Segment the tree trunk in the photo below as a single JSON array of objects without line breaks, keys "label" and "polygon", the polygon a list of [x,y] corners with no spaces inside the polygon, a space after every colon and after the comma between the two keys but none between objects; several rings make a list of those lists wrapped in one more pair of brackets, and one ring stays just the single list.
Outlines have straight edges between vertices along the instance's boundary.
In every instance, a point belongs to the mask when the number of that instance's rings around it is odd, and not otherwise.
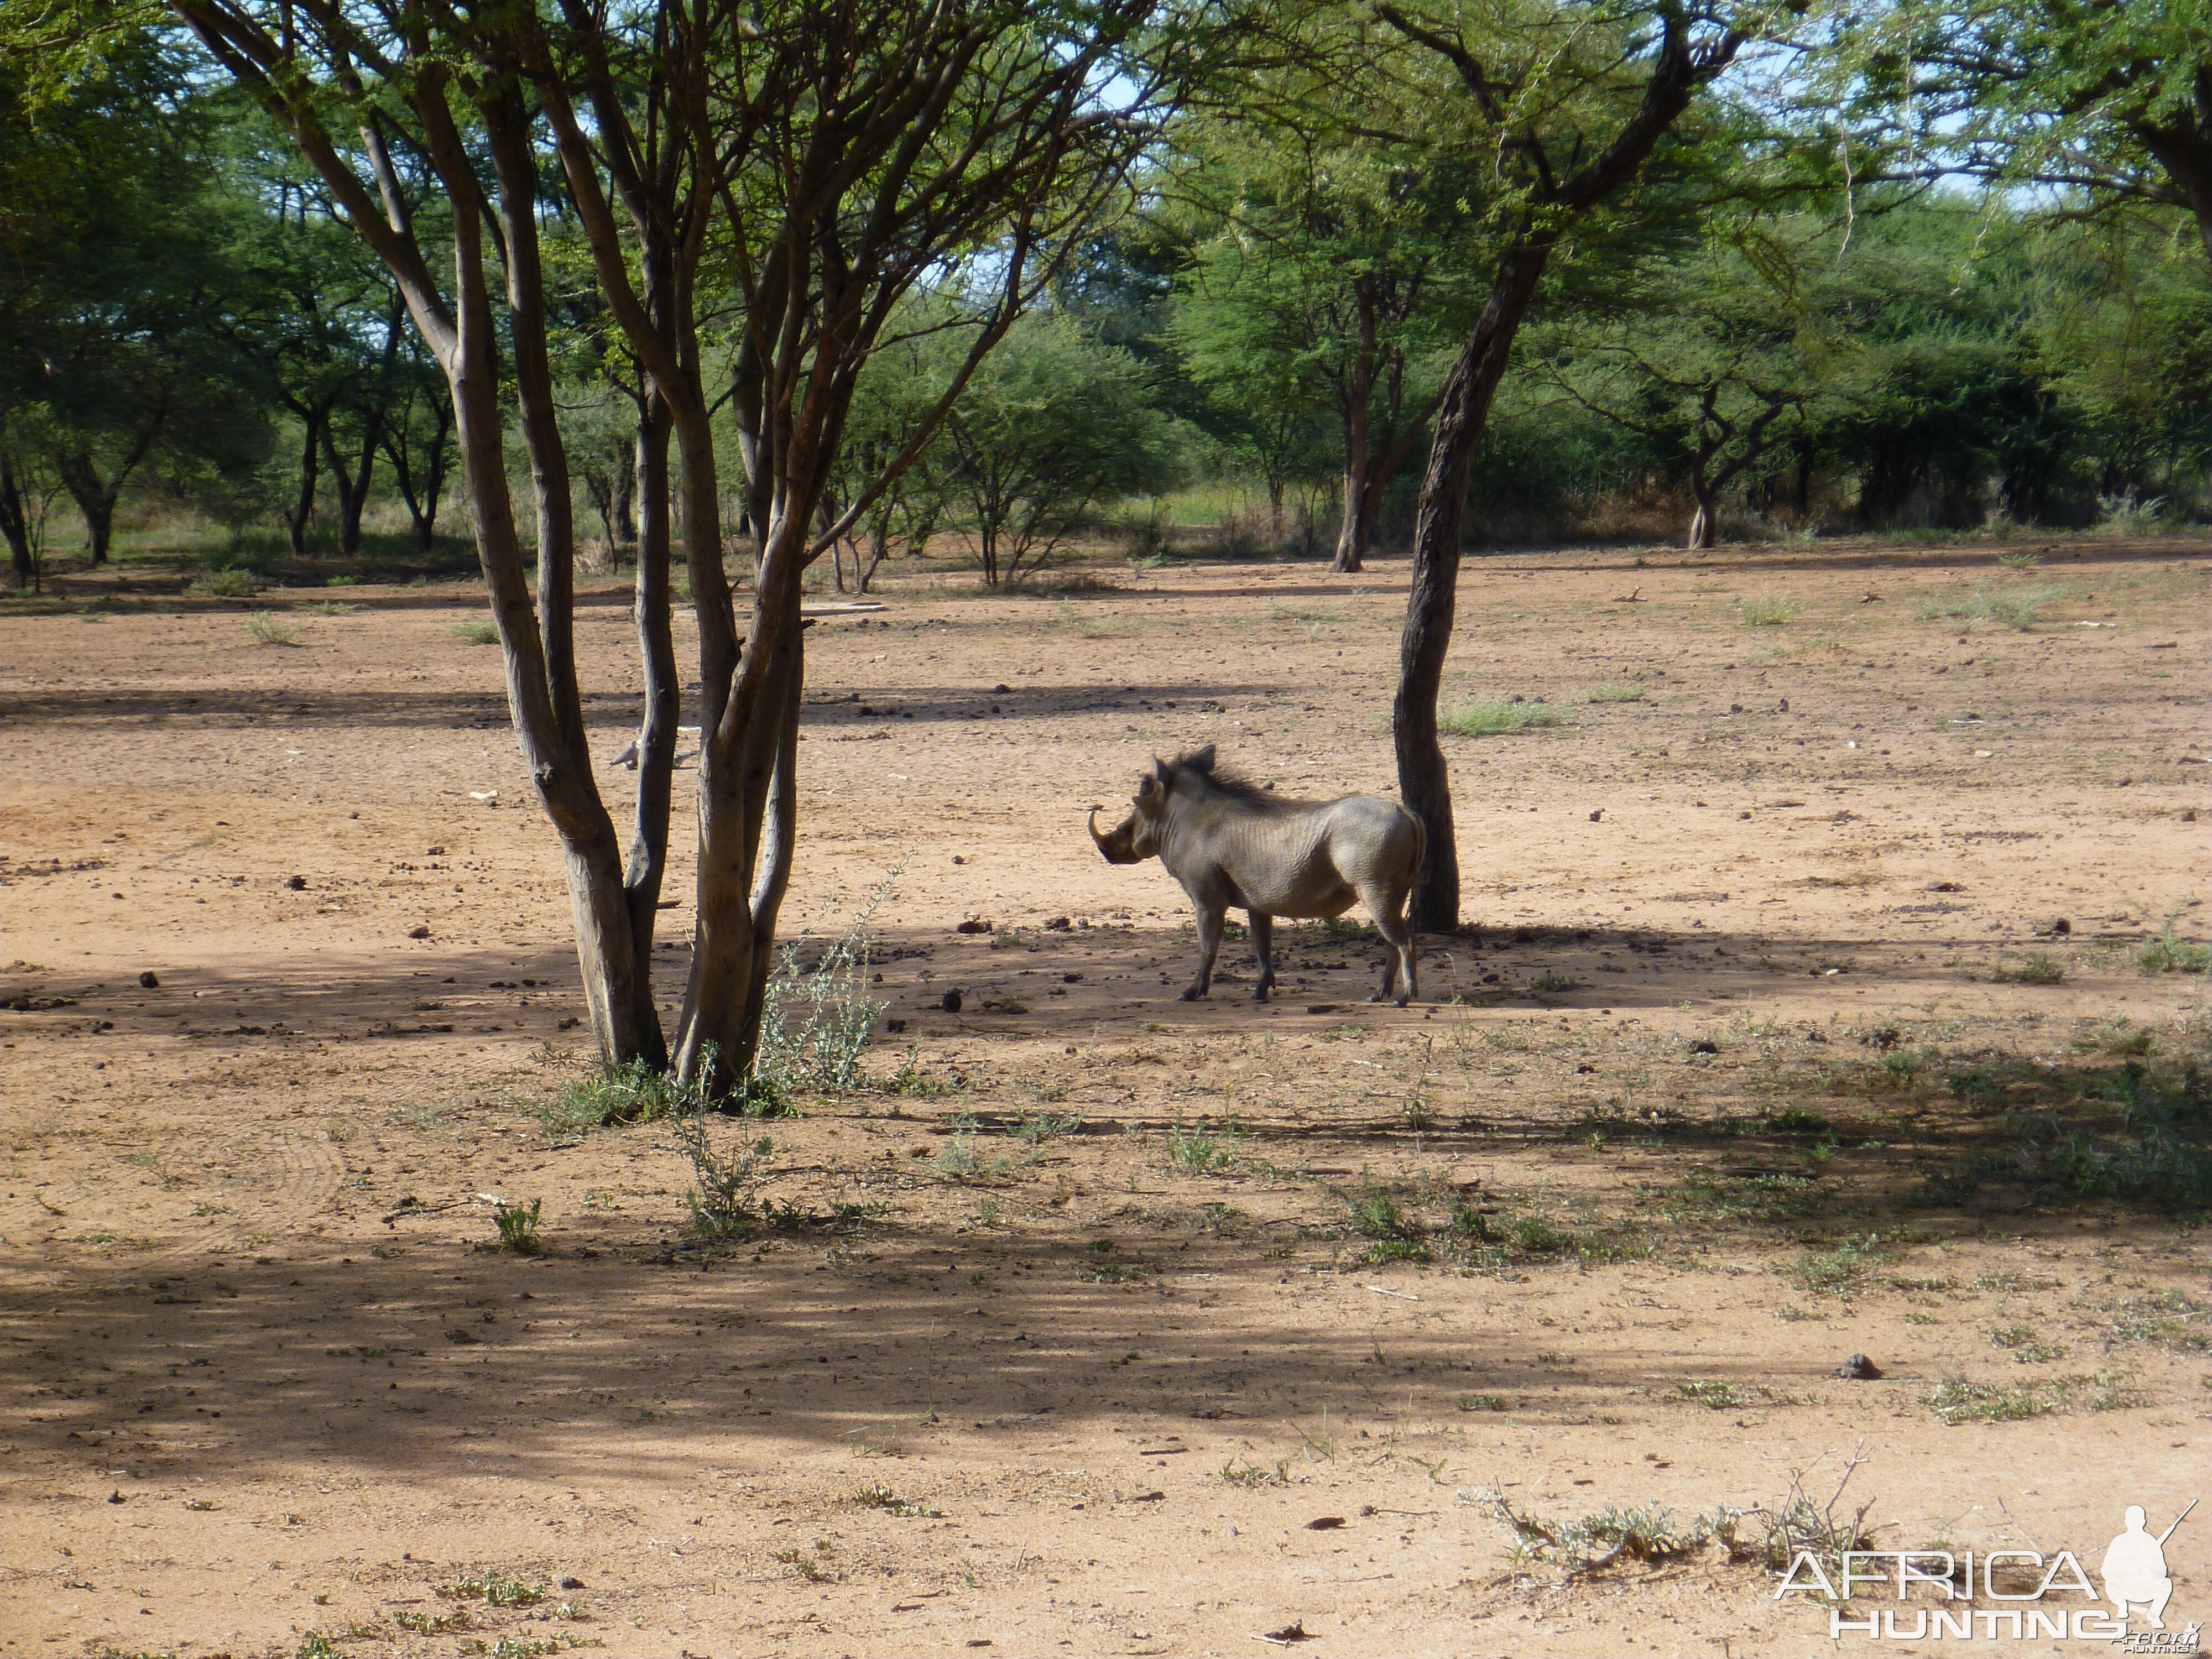
[{"label": "tree trunk", "polygon": [[629,915],[635,1012],[640,1029],[650,1033],[649,1047],[638,1057],[657,1070],[666,1066],[668,1048],[653,1003],[652,954],[671,823],[673,764],[682,697],[672,634],[671,596],[672,523],[669,459],[670,415],[665,400],[650,394],[641,411],[635,441],[627,451],[638,462],[632,487],[641,520],[636,542],[635,612],[647,701],[638,740],[638,795],[624,884]]},{"label": "tree trunk", "polygon": [[774,963],[774,943],[781,905],[787,890],[796,837],[797,798],[797,745],[803,706],[804,639],[803,629],[795,635],[788,684],[750,900],[754,945],[744,1018],[747,1028],[758,1032],[764,1019],[767,988]]},{"label": "tree trunk", "polygon": [[1449,933],[1458,926],[1460,884],[1448,771],[1437,737],[1437,705],[1454,621],[1464,514],[1472,461],[1519,325],[1531,302],[1553,242],[1529,236],[1514,245],[1502,258],[1486,306],[1443,389],[1416,521],[1413,569],[1392,722],[1401,798],[1426,829],[1426,851],[1413,893],[1409,920],[1416,932]]},{"label": "tree trunk", "polygon": [[[612,823],[594,783],[581,716],[573,648],[573,543],[564,453],[561,449],[546,345],[546,313],[538,250],[535,163],[528,145],[530,118],[516,87],[477,105],[498,186],[498,216],[506,246],[511,362],[532,471],[539,545],[538,596],[533,605],[507,483],[495,328],[483,266],[479,214],[465,206],[453,218],[461,297],[453,379],[456,424],[480,556],[504,650],[513,720],[528,770],[562,845],[585,994],[603,1063],[611,1066],[652,1058],[662,1047],[649,987],[639,987],[624,872]],[[445,124],[435,161],[444,179],[469,202],[468,163],[458,131]]]},{"label": "tree trunk", "polygon": [[[622,446],[617,455],[612,483],[612,510],[610,520],[611,549],[634,548],[641,538],[641,514],[639,495],[640,471],[645,437],[644,424],[641,420],[636,443]],[[665,425],[660,436],[663,486],[665,489],[666,436]],[[662,511],[665,515],[666,502],[665,495]]]},{"label": "tree trunk", "polygon": [[1686,538],[1686,547],[1692,550],[1708,550],[1715,545],[1717,538],[1717,507],[1714,490],[1707,480],[1700,475],[1691,479],[1695,504]]},{"label": "tree trunk", "polygon": [[1360,572],[1371,533],[1370,472],[1370,420],[1376,368],[1377,326],[1375,301],[1364,281],[1354,284],[1355,301],[1358,307],[1358,334],[1352,361],[1347,370],[1341,410],[1345,446],[1342,518],[1331,569],[1340,574]]},{"label": "tree trunk", "polygon": [[112,514],[120,479],[112,483],[101,480],[89,455],[82,453],[66,458],[58,467],[64,485],[85,521],[91,563],[95,566],[108,562],[112,540]]},{"label": "tree trunk", "polygon": [[306,531],[314,509],[322,449],[322,431],[326,417],[319,411],[308,411],[302,415],[305,428],[300,476],[301,483],[294,506],[284,514],[288,545],[294,557],[306,557]]},{"label": "tree trunk", "polygon": [[325,456],[340,500],[339,555],[349,560],[359,556],[362,540],[362,520],[371,484],[377,447],[377,427],[371,422],[363,435],[361,453],[350,470],[337,449],[335,422],[325,422],[323,430]]},{"label": "tree trunk", "polygon": [[20,587],[27,587],[38,574],[31,548],[28,514],[9,458],[0,453],[0,537],[6,540],[9,551],[12,572]]}]

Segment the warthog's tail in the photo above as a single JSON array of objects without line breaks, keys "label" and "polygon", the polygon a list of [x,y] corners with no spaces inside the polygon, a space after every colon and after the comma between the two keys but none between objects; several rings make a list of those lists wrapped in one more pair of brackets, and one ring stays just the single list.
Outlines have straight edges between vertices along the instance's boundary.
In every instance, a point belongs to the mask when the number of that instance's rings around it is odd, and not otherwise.
[{"label": "warthog's tail", "polygon": [[1425,863],[1427,833],[1425,823],[1419,816],[1407,809],[1407,815],[1412,820],[1415,831],[1415,848],[1413,868],[1407,886],[1407,911],[1409,917],[1411,909],[1410,896],[1412,887],[1419,880],[1420,872]]}]

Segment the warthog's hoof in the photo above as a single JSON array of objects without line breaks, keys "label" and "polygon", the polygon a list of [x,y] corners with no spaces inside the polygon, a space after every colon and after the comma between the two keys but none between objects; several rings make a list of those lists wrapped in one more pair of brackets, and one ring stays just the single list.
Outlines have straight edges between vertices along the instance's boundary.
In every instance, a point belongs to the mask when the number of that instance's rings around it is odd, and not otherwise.
[{"label": "warthog's hoof", "polygon": [[1255,987],[1253,994],[1253,999],[1255,1002],[1265,1003],[1269,1000],[1269,988],[1263,984]]},{"label": "warthog's hoof", "polygon": [[1201,999],[1206,995],[1206,992],[1195,987],[1187,988],[1179,994],[1177,1000],[1183,1001],[1194,1001]]}]

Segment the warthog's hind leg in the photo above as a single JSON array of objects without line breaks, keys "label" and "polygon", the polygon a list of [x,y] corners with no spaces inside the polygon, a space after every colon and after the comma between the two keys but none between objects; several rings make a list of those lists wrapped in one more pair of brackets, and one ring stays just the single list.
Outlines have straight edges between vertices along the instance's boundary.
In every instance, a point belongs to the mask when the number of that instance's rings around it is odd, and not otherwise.
[{"label": "warthog's hind leg", "polygon": [[1224,931],[1224,906],[1199,901],[1194,904],[1200,942],[1200,961],[1197,974],[1192,984],[1178,995],[1180,1000],[1196,1000],[1206,997]]},{"label": "warthog's hind leg", "polygon": [[1372,1001],[1392,1000],[1402,1007],[1418,995],[1414,941],[1404,913],[1403,896],[1362,889],[1360,900],[1374,918],[1389,946],[1381,987]]},{"label": "warthog's hind leg", "polygon": [[1266,1001],[1277,982],[1273,963],[1272,931],[1273,915],[1264,912],[1250,911],[1248,915],[1260,972],[1253,1000],[1262,1002]]}]

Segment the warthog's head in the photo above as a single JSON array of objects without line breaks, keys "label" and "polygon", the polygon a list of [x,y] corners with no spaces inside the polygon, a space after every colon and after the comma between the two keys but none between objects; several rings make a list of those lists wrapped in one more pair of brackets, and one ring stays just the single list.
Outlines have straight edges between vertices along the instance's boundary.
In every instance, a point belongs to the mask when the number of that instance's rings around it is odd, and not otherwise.
[{"label": "warthog's head", "polygon": [[1093,805],[1088,823],[1091,837],[1105,858],[1113,864],[1133,864],[1158,854],[1159,834],[1177,769],[1210,773],[1216,756],[1212,744],[1170,763],[1155,759],[1152,769],[1141,777],[1130,813],[1109,832],[1103,834],[1096,827],[1096,814],[1103,808]]}]

